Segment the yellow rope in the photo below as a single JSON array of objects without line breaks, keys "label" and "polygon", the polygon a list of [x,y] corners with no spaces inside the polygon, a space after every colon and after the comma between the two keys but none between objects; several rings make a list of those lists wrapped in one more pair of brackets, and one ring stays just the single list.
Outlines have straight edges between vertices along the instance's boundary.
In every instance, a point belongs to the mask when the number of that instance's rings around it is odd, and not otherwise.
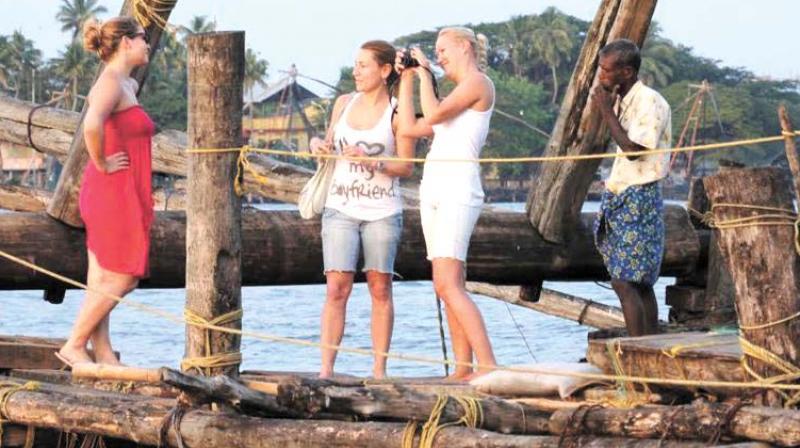
[{"label": "yellow rope", "polygon": [[[253,148],[249,146],[225,148],[191,148],[186,150],[187,153],[203,154],[233,152],[251,152],[300,158],[331,159],[344,159],[354,161],[386,161],[420,163],[432,162],[445,163],[535,163],[589,160],[674,153],[692,152],[719,149],[733,149],[740,146],[768,143],[783,140],[785,135],[764,137],[676,148],[650,149],[638,151],[619,153],[607,153],[554,156],[533,156],[525,157],[462,159],[418,158],[407,158],[379,156],[375,157],[353,157],[336,154],[314,154],[267,148]],[[800,135],[800,131],[794,133],[795,137]]]},{"label": "yellow rope", "polygon": [[[18,383],[11,381],[2,381],[0,384],[0,448],[2,448],[3,429],[3,424],[8,421],[12,421],[8,417],[9,413],[7,409],[7,405],[10,398],[14,393],[24,390],[37,390],[40,386],[39,382],[29,381],[23,384]],[[33,427],[29,425],[26,434],[25,448],[32,448],[35,436],[35,432],[31,431]]]},{"label": "yellow rope", "polygon": [[[741,358],[741,364],[744,370],[750,375],[759,381],[776,384],[786,382],[791,382],[800,379],[800,368],[789,362],[765,348],[755,345],[740,335],[739,341],[743,354]],[[779,371],[783,372],[783,375],[778,375],[766,378],[756,373],[749,365],[747,361],[748,357],[755,359]],[[800,402],[800,392],[796,391],[792,394],[778,389],[777,393],[781,395],[784,399],[784,407],[789,408],[794,406]]]},{"label": "yellow rope", "polygon": [[[282,343],[306,347],[330,349],[342,352],[374,357],[379,356],[389,359],[439,365],[461,366],[487,370],[500,370],[525,373],[565,376],[569,377],[607,381],[625,381],[650,384],[680,386],[693,386],[742,389],[768,389],[800,391],[800,384],[774,384],[764,381],[741,382],[723,381],[702,381],[620,375],[615,375],[509,366],[476,364],[451,360],[445,360],[429,357],[349,347],[332,344],[327,344],[258,332],[235,329],[209,324],[193,323],[195,327],[266,341]],[[128,300],[106,292],[88,288],[85,284],[53,272],[1,250],[0,256],[72,286],[92,292],[101,296],[130,306],[180,325],[190,324],[185,318],[163,310]]]},{"label": "yellow rope", "polygon": [[167,20],[163,18],[162,13],[167,13],[172,10],[177,0],[133,0],[133,16],[139,24],[146,28],[153,24],[163,30],[167,25]]},{"label": "yellow rope", "polygon": [[414,448],[413,443],[416,432],[417,426],[417,422],[412,420],[408,422],[404,430],[401,442],[401,448]]},{"label": "yellow rope", "polygon": [[211,331],[210,326],[221,326],[241,320],[243,316],[243,311],[241,308],[208,320],[188,309],[183,310],[186,323],[204,329],[204,345],[205,357],[184,358],[181,363],[181,368],[185,371],[194,369],[201,373],[205,370],[205,376],[211,376],[211,369],[224,367],[241,364],[242,356],[240,352],[235,352],[212,354],[211,343]]},{"label": "yellow rope", "polygon": [[[432,448],[436,436],[439,431],[445,427],[461,425],[474,429],[480,427],[483,422],[483,411],[479,401],[477,398],[465,396],[449,396],[441,393],[437,395],[437,400],[433,407],[427,422],[423,426],[420,435],[419,448]],[[440,424],[441,417],[451,397],[461,407],[464,413],[461,418],[456,421]]]}]

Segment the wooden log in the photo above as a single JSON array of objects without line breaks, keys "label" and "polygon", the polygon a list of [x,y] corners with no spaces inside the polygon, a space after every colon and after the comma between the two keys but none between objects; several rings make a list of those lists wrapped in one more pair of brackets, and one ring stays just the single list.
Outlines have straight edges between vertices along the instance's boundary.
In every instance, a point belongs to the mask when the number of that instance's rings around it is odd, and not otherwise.
[{"label": "wooden log", "polygon": [[[278,403],[288,408],[293,409],[308,417],[313,417],[317,414],[354,415],[366,419],[373,419],[399,421],[423,421],[427,420],[441,396],[445,394],[422,393],[408,390],[402,386],[356,387],[314,386],[301,382],[293,383],[285,382],[278,385]],[[476,399],[481,410],[482,420],[480,428],[503,433],[526,434],[541,434],[546,432],[549,414],[523,404],[495,398],[483,397]],[[447,401],[441,415],[440,423],[459,421],[466,411],[451,397]]]},{"label": "wooden log", "polygon": [[[556,280],[606,279],[607,274],[587,226],[568,246],[557,246],[544,242],[531,228],[524,214],[483,212],[473,234],[467,267],[469,280],[504,284],[525,284],[533,275]],[[242,285],[278,285],[323,283],[320,226],[319,220],[304,220],[294,211],[265,212],[245,209],[242,213]],[[74,279],[84,279],[86,272],[86,255],[83,232],[61,226],[41,214],[15,213],[1,213],[0,218],[0,250],[40,265]],[[185,214],[178,212],[157,212],[151,233],[150,277],[140,282],[140,287],[183,287],[185,278]],[[684,210],[672,206],[667,208],[667,242],[661,275],[673,276],[692,271],[702,248]],[[407,280],[430,280],[430,266],[425,260],[425,246],[417,210],[406,210],[404,218],[405,222],[395,270]],[[0,290],[40,289],[60,282],[0,258]],[[594,216],[588,212],[583,219],[588,224]]]},{"label": "wooden log", "polygon": [[[610,375],[615,373],[612,356],[617,358],[623,372],[627,375],[644,377],[683,380],[744,382],[748,380],[740,362],[741,353],[736,336],[732,334],[714,334],[702,332],[686,332],[611,339],[590,339],[587,350],[587,361]],[[703,388],[703,390],[722,396],[745,396],[751,393],[751,389],[739,389]],[[654,389],[689,390],[695,389],[675,386],[650,386]]]},{"label": "wooden log", "polygon": [[157,369],[140,368],[128,366],[99,364],[91,363],[77,363],[72,366],[72,378],[85,378],[107,380],[127,381],[156,382],[161,381],[161,375]]},{"label": "wooden log", "polygon": [[[719,431],[721,437],[728,439],[764,442],[781,446],[797,446],[800,442],[800,411],[753,406],[745,406],[741,407],[729,404],[703,403],[702,404],[675,406],[642,406],[631,409],[622,409],[594,407],[577,410],[562,410],[554,412],[550,420],[550,430],[552,434],[560,434],[566,430],[573,434],[588,434],[598,436],[619,436],[648,439],[665,437],[671,439],[696,440],[713,440]],[[578,418],[582,424],[577,424]]]},{"label": "wooden log", "polygon": [[[0,335],[0,370],[7,369],[57,369],[65,367],[63,363],[55,357],[55,353],[67,341],[57,338],[46,338],[23,336],[10,336]],[[93,351],[89,350],[91,356]],[[119,353],[116,353],[119,359]]]},{"label": "wooden log", "polygon": [[[78,195],[85,165],[89,159],[84,140],[82,122],[89,104],[84,104],[80,120],[81,125],[77,127],[69,152],[69,156],[64,164],[60,178],[52,199],[48,206],[47,212],[53,217],[69,225],[79,227],[83,226],[78,207]],[[159,24],[154,19],[152,23],[142,24],[149,38],[150,46],[149,58],[152,62],[158,50],[160,38],[163,31]],[[176,2],[169,2],[165,3],[158,0],[140,0],[146,5],[138,5],[139,9],[146,6],[152,9],[159,19],[167,21]],[[130,76],[137,81],[139,88],[137,95],[141,92],[146,80],[148,72],[148,65],[136,68]],[[121,16],[132,16],[137,5],[137,0],[125,0],[120,13]],[[95,80],[99,77],[106,65],[100,63],[95,76]]]},{"label": "wooden log", "polygon": [[[245,191],[282,202],[295,203],[302,188],[314,172],[303,167],[257,154],[251,154],[249,169],[244,174],[243,180]],[[32,135],[34,144],[44,152],[61,160],[65,160],[74,134],[80,122],[80,114],[55,108],[44,108],[36,111],[33,117]],[[153,137],[152,143],[153,171],[159,173],[186,176],[186,153],[187,137],[185,133],[177,130],[163,130]],[[34,104],[0,95],[0,140],[24,146],[29,146],[27,134],[27,117]],[[401,188],[406,206],[418,206],[418,194],[411,189]],[[267,183],[261,183],[249,170],[269,179]]]},{"label": "wooden log", "polygon": [[571,320],[580,324],[602,329],[613,328],[624,328],[624,318],[620,308],[607,305],[549,289],[543,288],[539,295],[538,300],[532,301],[526,300],[524,296],[524,288],[517,286],[505,286],[476,282],[466,282],[466,289],[470,292],[501,300],[506,302],[538,311],[546,314]]},{"label": "wooden log", "polygon": [[[591,25],[565,94],[559,114],[544,155],[555,156],[601,153],[605,151],[606,131],[602,124],[600,115],[592,106],[589,95],[595,81],[599,51],[606,43],[619,38],[628,38],[640,46],[644,40],[656,5],[656,0],[603,0]],[[543,164],[529,194],[527,210],[531,225],[548,241],[562,243],[570,238],[573,230],[579,223],[580,211],[594,174],[597,170],[601,160],[569,161]]]},{"label": "wooden log", "polygon": [[[237,173],[238,153],[220,153],[216,154],[194,154],[189,158],[186,242],[186,310],[210,322],[219,317],[241,309],[242,224],[241,201],[234,188]],[[189,148],[230,148],[242,145],[242,112],[245,49],[243,32],[222,32],[193,35],[188,38],[188,122]],[[212,356],[239,355],[241,337],[233,334],[214,332],[191,325],[186,326],[186,349],[184,362],[202,360],[207,363]],[[200,368],[190,363],[188,368],[208,376],[223,374],[237,376],[240,362],[229,360],[219,366]],[[241,329],[241,317],[216,324],[229,328]]]},{"label": "wooden log", "polygon": [[0,209],[25,212],[37,212],[44,211],[51,195],[48,191],[8,185],[0,185]]},{"label": "wooden log", "polygon": [[[36,213],[45,211],[48,204],[53,194],[49,191],[6,185],[0,185],[0,209],[24,212],[32,212]],[[163,211],[172,210],[185,210],[185,191],[177,190],[166,191],[162,188],[158,188],[153,190],[154,209]]]},{"label": "wooden log", "polygon": [[[795,232],[792,220],[785,220],[787,225],[752,226],[733,228],[723,228],[718,230],[720,248],[733,279],[738,320],[744,337],[753,344],[769,351],[795,366],[800,366],[800,327],[795,320],[772,326],[749,330],[743,327],[763,325],[781,320],[800,312],[800,271],[798,267],[798,255],[795,249]],[[743,206],[772,207],[788,210],[794,210],[789,187],[776,168],[758,168],[727,171],[705,179],[705,186],[712,204],[739,204]],[[732,219],[762,215],[769,212],[761,210],[722,207],[715,210],[715,218],[719,224]],[[787,373],[747,355],[747,363],[760,377],[767,377]],[[759,399],[773,406],[781,405],[785,398],[772,390],[759,394]],[[775,221],[773,218],[760,221]]]},{"label": "wooden log", "polygon": [[[175,425],[168,425],[165,446],[179,447],[177,436],[181,437],[184,446],[201,446],[211,448],[294,448],[368,446],[378,448],[393,448],[401,446],[406,423],[374,422],[358,423],[319,420],[315,421],[270,419],[198,410],[188,410]],[[79,433],[88,433],[130,440],[143,445],[159,445],[162,426],[174,402],[167,400],[99,392],[83,389],[42,384],[37,390],[22,390],[12,394],[1,411],[0,417],[19,425],[34,424],[38,426]],[[559,437],[506,435],[488,431],[458,427],[447,427],[440,430],[433,443],[434,448],[539,447],[555,448],[559,445]],[[575,440],[593,447],[656,447],[657,441],[640,441],[619,438],[603,439],[580,437]],[[695,447],[697,444],[675,444],[667,442],[664,447]],[[419,445],[418,435],[414,441],[414,447]]]},{"label": "wooden log", "polygon": [[290,417],[294,418],[301,417],[300,413],[278,403],[277,398],[273,395],[253,389],[227,376],[219,375],[207,378],[189,375],[167,368],[161,368],[158,372],[161,381],[177,388],[195,398],[197,402],[225,402],[233,406],[237,409],[249,415]]},{"label": "wooden log", "polygon": [[794,133],[794,128],[790,117],[785,107],[782,103],[778,109],[779,120],[784,134],[785,151],[790,169],[793,179],[793,184],[796,200],[800,200],[800,155],[798,155],[795,143],[796,136]]}]

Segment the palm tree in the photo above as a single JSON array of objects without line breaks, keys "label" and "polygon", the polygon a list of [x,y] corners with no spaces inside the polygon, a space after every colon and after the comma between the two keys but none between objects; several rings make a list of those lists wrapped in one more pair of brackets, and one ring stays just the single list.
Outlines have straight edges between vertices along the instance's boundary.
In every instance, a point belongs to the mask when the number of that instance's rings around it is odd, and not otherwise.
[{"label": "palm tree", "polygon": [[669,40],[660,36],[661,28],[656,22],[652,22],[648,30],[648,34],[642,48],[642,64],[640,70],[640,78],[647,84],[654,87],[664,87],[669,84],[673,76],[673,69],[677,64],[677,53],[676,49]]},{"label": "palm tree", "polygon": [[207,20],[207,16],[194,16],[189,23],[188,26],[180,26],[179,31],[183,36],[184,39],[190,35],[200,33],[212,32],[216,30],[216,22]]},{"label": "palm tree", "polygon": [[267,77],[267,72],[269,65],[267,61],[258,57],[258,53],[249,48],[246,50],[245,61],[245,70],[243,84],[244,90],[250,95],[252,95],[252,89],[257,85],[266,86],[265,78]]},{"label": "palm tree", "polygon": [[499,46],[503,46],[507,54],[508,62],[510,63],[512,72],[516,77],[522,77],[526,60],[527,52],[526,47],[528,43],[529,36],[533,28],[532,16],[517,16],[509,20],[500,34],[500,41]]},{"label": "palm tree", "polygon": [[555,104],[558,96],[558,82],[557,71],[564,60],[570,53],[574,45],[570,26],[563,15],[556,8],[550,7],[538,17],[536,28],[531,33],[531,47],[536,53],[551,69],[553,89],[551,104]]},{"label": "palm tree", "polygon": [[35,48],[33,41],[28,39],[19,31],[15,31],[11,36],[7,43],[7,57],[11,68],[10,73],[14,78],[14,86],[15,98],[19,98],[19,93],[26,78],[26,76],[30,76],[31,70],[40,67],[42,54],[41,51]]},{"label": "palm tree", "polygon": [[13,90],[9,84],[13,75],[11,71],[12,63],[11,48],[7,36],[0,36],[0,86],[6,90]]},{"label": "palm tree", "polygon": [[52,61],[55,67],[56,74],[66,79],[66,84],[65,91],[68,91],[72,102],[71,110],[77,110],[79,95],[79,90],[81,82],[89,77],[94,71],[92,60],[83,49],[82,44],[75,40],[67,46],[65,50],[60,53],[60,57],[56,58]]},{"label": "palm tree", "polygon": [[81,31],[84,24],[88,19],[102,13],[108,12],[104,6],[97,6],[98,0],[62,0],[62,4],[59,11],[56,16],[57,20],[62,23],[62,31],[67,31],[72,30],[72,39],[76,39],[78,35]]}]

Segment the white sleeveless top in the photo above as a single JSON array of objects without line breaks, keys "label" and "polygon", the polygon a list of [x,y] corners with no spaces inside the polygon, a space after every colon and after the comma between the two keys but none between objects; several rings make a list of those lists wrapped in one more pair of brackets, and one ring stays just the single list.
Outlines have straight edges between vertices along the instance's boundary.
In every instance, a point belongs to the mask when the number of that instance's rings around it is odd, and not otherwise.
[{"label": "white sleeveless top", "polygon": [[[402,212],[402,199],[399,188],[398,178],[364,168],[359,162],[353,162],[337,158],[333,177],[325,206],[357,219],[368,221],[378,220]],[[373,128],[364,130],[354,129],[348,125],[347,118],[352,107],[361,93],[357,93],[350,100],[334,128],[334,143],[337,154],[341,154],[342,148],[348,145],[358,146],[369,156],[393,157],[396,153],[395,140],[391,123],[394,100],[391,100],[384,113]]]},{"label": "white sleeveless top", "polygon": [[432,126],[434,133],[431,149],[427,155],[420,187],[420,201],[430,203],[455,203],[472,206],[479,206],[483,204],[484,194],[481,183],[479,163],[459,162],[437,162],[430,159],[478,159],[485,143],[494,106],[494,100],[491,107],[485,111],[467,109],[458,115],[443,123]]}]

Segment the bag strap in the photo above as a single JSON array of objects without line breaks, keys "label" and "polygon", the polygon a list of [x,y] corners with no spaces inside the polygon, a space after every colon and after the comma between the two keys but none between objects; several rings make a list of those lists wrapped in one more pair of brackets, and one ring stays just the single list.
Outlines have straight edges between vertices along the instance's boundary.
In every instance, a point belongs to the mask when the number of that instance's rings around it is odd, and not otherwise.
[{"label": "bag strap", "polygon": [[333,131],[335,127],[338,123],[341,118],[342,114],[345,112],[352,101],[357,95],[357,92],[353,92],[346,95],[348,96],[346,101],[336,115],[331,117],[331,121],[327,132],[325,138],[332,137]]}]

